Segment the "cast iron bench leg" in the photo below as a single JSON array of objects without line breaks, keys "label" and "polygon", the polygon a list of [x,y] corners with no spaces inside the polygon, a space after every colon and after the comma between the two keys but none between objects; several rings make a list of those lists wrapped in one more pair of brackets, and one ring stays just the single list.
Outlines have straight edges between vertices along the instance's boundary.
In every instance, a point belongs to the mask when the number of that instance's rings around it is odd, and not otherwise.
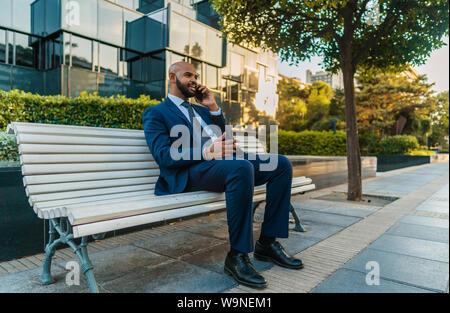
[{"label": "cast iron bench leg", "polygon": [[[293,217],[295,222],[295,226],[294,226],[293,230],[299,232],[306,232],[305,228],[304,227],[301,223],[300,219],[295,211],[294,207],[293,206],[291,202],[289,210]],[[257,201],[259,202],[253,202],[253,216],[255,215],[256,209],[262,201]]]},{"label": "cast iron bench leg", "polygon": [[[60,244],[65,244],[69,245],[77,256],[81,264],[81,269],[87,280],[90,291],[94,293],[99,293],[98,288],[92,271],[93,267],[89,259],[87,251],[87,237],[82,237],[80,247],[75,244],[70,224],[66,218],[62,218],[58,219],[49,219],[49,242],[46,246],[45,250],[46,254],[43,266],[43,271],[39,279],[42,284],[47,285],[55,281],[51,278],[51,265],[52,257],[54,256],[56,247]],[[55,235],[56,231],[59,235],[59,239],[55,240]]]},{"label": "cast iron bench leg", "polygon": [[300,219],[295,211],[294,207],[293,206],[291,202],[290,207],[290,213],[291,213],[293,217],[295,222],[295,226],[293,229],[294,231],[301,232],[306,232],[305,228],[304,227],[301,223]]}]

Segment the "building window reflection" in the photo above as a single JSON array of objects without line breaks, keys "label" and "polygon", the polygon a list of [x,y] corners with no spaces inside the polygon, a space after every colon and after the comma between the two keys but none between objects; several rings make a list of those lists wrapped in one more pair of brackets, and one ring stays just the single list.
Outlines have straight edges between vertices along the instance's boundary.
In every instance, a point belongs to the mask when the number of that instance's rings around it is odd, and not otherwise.
[{"label": "building window reflection", "polygon": [[118,55],[117,48],[113,47],[103,44],[99,44],[99,56],[100,72],[115,74],[119,73],[118,72]]},{"label": "building window reflection", "polygon": [[7,58],[6,55],[6,50],[7,52],[6,45],[6,31],[0,29],[0,63],[6,63]]},{"label": "building window reflection", "polygon": [[111,3],[103,1],[98,1],[98,8],[99,11],[98,16],[98,39],[109,43],[121,46],[123,34],[122,35],[123,25],[123,20],[122,22],[123,14],[122,15],[123,9]]},{"label": "building window reflection", "polygon": [[92,70],[93,61],[92,52],[92,41],[73,35],[71,37],[71,66],[78,67]]},{"label": "building window reflection", "polygon": [[35,43],[35,47],[32,47],[30,44],[32,41],[30,36],[19,33],[15,33],[15,64],[17,65],[29,67],[37,67],[38,61],[38,47],[39,43],[37,40]]}]

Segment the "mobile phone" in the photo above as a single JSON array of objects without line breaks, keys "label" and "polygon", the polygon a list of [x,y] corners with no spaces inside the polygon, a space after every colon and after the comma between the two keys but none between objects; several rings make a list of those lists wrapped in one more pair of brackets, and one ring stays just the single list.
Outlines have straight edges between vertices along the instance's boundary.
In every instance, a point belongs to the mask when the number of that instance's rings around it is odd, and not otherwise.
[{"label": "mobile phone", "polygon": [[203,101],[203,96],[204,96],[202,92],[199,90],[200,86],[197,86],[196,89],[195,93],[195,97],[201,102]]}]

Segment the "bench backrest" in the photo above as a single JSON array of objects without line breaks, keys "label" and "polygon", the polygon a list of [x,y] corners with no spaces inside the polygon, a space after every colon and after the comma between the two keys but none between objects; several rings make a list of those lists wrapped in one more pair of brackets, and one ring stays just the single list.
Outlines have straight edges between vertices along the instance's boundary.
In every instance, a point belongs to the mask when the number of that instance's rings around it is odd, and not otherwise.
[{"label": "bench backrest", "polygon": [[[136,130],[48,124],[26,123],[15,122],[8,125],[8,132],[15,134],[19,148],[20,160],[25,188],[30,204],[37,214],[37,208],[42,209],[83,202],[105,200],[123,195],[138,197],[153,194],[154,186],[159,175],[159,167],[150,153],[142,130]],[[265,153],[265,145],[258,141],[255,133],[244,136],[244,130],[235,129],[234,134],[239,141],[245,152]],[[50,218],[46,216],[39,216],[45,218]]]}]

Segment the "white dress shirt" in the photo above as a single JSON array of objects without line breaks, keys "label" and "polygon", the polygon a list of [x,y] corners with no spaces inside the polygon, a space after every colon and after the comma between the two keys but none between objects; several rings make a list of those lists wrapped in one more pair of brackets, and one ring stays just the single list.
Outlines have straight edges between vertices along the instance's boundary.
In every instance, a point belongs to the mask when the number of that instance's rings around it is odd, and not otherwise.
[{"label": "white dress shirt", "polygon": [[[188,109],[181,104],[185,102],[186,101],[176,96],[169,93],[168,97],[181,111],[186,117],[190,122],[190,118]],[[196,111],[194,108],[193,113],[194,111],[194,117],[199,121],[200,121],[202,127],[205,131],[211,138],[213,141],[218,138],[217,137],[214,133],[208,126],[206,123]],[[222,111],[219,107],[219,110],[215,112],[210,111],[210,114],[213,115],[218,116],[222,114]]]}]

